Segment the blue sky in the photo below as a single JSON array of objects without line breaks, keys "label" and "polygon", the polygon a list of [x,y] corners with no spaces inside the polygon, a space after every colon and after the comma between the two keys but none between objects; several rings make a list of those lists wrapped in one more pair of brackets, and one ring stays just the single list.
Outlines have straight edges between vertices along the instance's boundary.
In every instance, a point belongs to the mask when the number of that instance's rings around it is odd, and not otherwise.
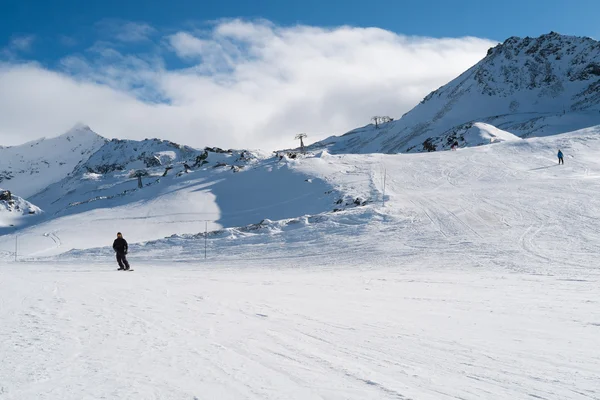
[{"label": "blue sky", "polygon": [[572,35],[599,36],[597,18],[600,13],[600,0],[559,1],[555,0],[452,1],[386,0],[123,0],[0,0],[0,145],[12,145],[41,137],[61,134],[77,123],[87,124],[106,137],[141,139],[155,136],[194,146],[282,148],[299,132],[309,132],[309,142],[365,125],[372,115],[402,116],[430,92],[450,81],[483,58],[489,48],[511,36],[535,36],[552,31]]},{"label": "blue sky", "polygon": [[101,20],[114,20],[144,22],[162,31],[176,30],[224,18],[264,18],[280,25],[292,25],[299,24],[328,27],[347,25],[362,27],[376,27],[407,35],[442,37],[473,36],[501,41],[510,36],[534,36],[554,30],[566,34],[599,37],[600,29],[597,18],[600,13],[600,0],[511,0],[493,1],[471,0],[452,1],[444,0],[205,0],[92,0],[88,1],[72,0],[3,0],[0,10],[0,48],[16,36],[36,35],[34,59],[49,61],[60,57],[66,52],[84,48],[103,36]]}]

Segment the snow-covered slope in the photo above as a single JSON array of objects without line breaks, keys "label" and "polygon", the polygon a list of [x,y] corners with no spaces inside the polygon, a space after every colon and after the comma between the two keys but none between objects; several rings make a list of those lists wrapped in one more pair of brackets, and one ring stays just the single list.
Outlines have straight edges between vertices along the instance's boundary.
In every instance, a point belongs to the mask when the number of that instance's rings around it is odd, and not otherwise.
[{"label": "snow-covered slope", "polygon": [[88,126],[77,126],[60,136],[49,139],[41,139],[17,146],[9,147],[0,147],[0,185],[6,189],[18,194],[24,198],[28,198],[42,190],[51,184],[59,181],[66,177],[80,163],[86,160],[100,148],[107,140],[94,133]]},{"label": "snow-covered slope", "polygon": [[[426,399],[502,400],[535,398],[569,400],[600,399],[599,373],[600,281],[600,229],[600,126],[563,135],[505,141],[491,145],[424,154],[331,155],[325,151],[295,160],[262,158],[246,163],[240,171],[210,163],[183,173],[177,157],[169,157],[175,168],[159,182],[124,196],[73,206],[72,211],[94,204],[95,209],[64,215],[18,231],[18,262],[9,264],[16,241],[14,235],[0,235],[0,253],[5,268],[0,268],[0,396],[3,400],[108,398],[213,399]],[[110,244],[118,227],[130,242],[129,258],[136,272],[117,272]],[[219,212],[217,225],[233,224],[202,236],[203,223],[186,211],[203,201]],[[101,186],[116,183],[129,168],[94,175]],[[343,195],[371,200],[364,206],[333,212],[325,210],[348,203]],[[479,124],[467,134],[512,138]],[[556,149],[565,152],[565,165],[557,166]],[[183,233],[158,240],[144,240],[167,232]],[[271,215],[272,219],[241,227],[242,223]],[[237,162],[234,155],[215,153],[232,164]],[[41,254],[60,254],[55,257],[37,259]]]},{"label": "snow-covered slope", "polygon": [[[209,163],[186,172],[174,168],[167,176],[143,178],[153,184],[137,190],[137,182],[122,171],[112,172],[93,182],[86,181],[73,192],[57,200],[39,198],[51,210],[58,202],[63,205],[45,215],[45,221],[20,231],[24,255],[39,256],[63,253],[72,249],[102,248],[97,252],[76,254],[110,256],[111,249],[102,247],[110,243],[116,231],[123,231],[131,242],[147,242],[133,253],[151,257],[173,256],[196,259],[203,254],[203,234],[207,220],[212,250],[221,257],[259,257],[266,254],[336,255],[346,260],[357,257],[356,251],[386,258],[398,251],[420,256],[422,245],[449,250],[457,243],[463,243],[461,251],[476,252],[483,251],[493,264],[505,255],[529,251],[535,259],[544,255],[519,239],[533,227],[544,225],[549,217],[553,221],[544,232],[551,247],[545,248],[549,256],[569,264],[568,258],[594,250],[587,246],[595,233],[583,227],[589,221],[580,215],[584,211],[592,219],[596,209],[596,176],[600,176],[600,129],[596,128],[543,138],[517,139],[484,125],[477,125],[468,130],[478,137],[502,138],[503,142],[458,151],[408,155],[331,155],[324,151],[316,155],[295,159],[258,158],[250,161],[238,172],[230,167],[216,167],[208,154]],[[566,166],[557,167],[555,157],[559,147],[565,152]],[[383,170],[387,170],[386,207],[382,208]],[[0,241],[0,248],[10,249],[11,239],[8,235]],[[358,236],[379,237],[388,231],[378,242],[362,241]],[[50,232],[62,240],[57,246],[46,239]],[[74,185],[79,178],[75,175],[65,180],[64,185]],[[561,240],[562,235],[570,235],[569,250]],[[230,157],[235,164],[235,155],[214,153],[214,157]],[[516,265],[509,256],[504,265]],[[88,187],[99,192],[86,193]]]},{"label": "snow-covered slope", "polygon": [[179,262],[135,262],[135,273],[116,272],[112,263],[98,263],[84,258],[72,263],[19,263],[18,267],[3,266],[0,272],[0,346],[2,350],[0,398],[4,400],[62,399],[259,400],[451,400],[501,400],[514,399],[593,400],[598,398],[598,331],[600,327],[598,273],[593,269],[536,274],[499,270],[478,264],[479,259],[465,256],[457,264],[454,257],[412,264],[403,258],[387,258],[397,265],[383,268],[366,253],[347,264],[328,264],[329,258],[288,257],[183,263]]},{"label": "snow-covered slope", "polygon": [[[295,160],[291,166],[295,170],[328,182],[338,193],[350,193],[370,201],[367,205],[340,212],[293,218],[235,229],[214,232],[209,235],[209,252],[219,259],[311,257],[317,262],[324,256],[334,264],[365,258],[380,265],[395,264],[395,260],[412,263],[460,263],[461,258],[474,257],[482,264],[510,270],[533,268],[538,273],[547,268],[572,268],[590,263],[600,255],[596,244],[600,239],[595,223],[600,216],[600,158],[600,126],[580,131],[540,138],[522,139],[450,152],[391,155],[331,155]],[[180,259],[197,259],[203,257],[204,235],[177,235],[133,247],[132,252],[140,257],[160,258],[163,254]],[[107,248],[93,251],[75,252],[74,257],[98,257],[103,260],[112,252]],[[557,164],[556,153],[559,148],[565,153],[565,166]],[[382,207],[384,168],[387,174],[385,193],[386,205]],[[547,265],[536,263],[545,260]]]},{"label": "snow-covered slope", "polygon": [[23,223],[23,218],[25,217],[30,218],[34,216],[38,216],[43,212],[40,208],[7,190],[0,188],[0,228],[4,228],[12,226],[17,226]]},{"label": "snow-covered slope", "polygon": [[485,123],[476,122],[464,124],[441,136],[429,138],[424,142],[423,147],[426,151],[434,151],[438,149],[451,147],[456,144],[459,146],[466,147],[478,146],[507,141],[518,141],[522,139],[517,136]]},{"label": "snow-covered slope", "polygon": [[[109,200],[129,196],[138,190],[138,174],[144,187],[151,186],[161,181],[160,177],[183,173],[185,163],[191,168],[201,164],[204,152],[159,139],[139,141],[113,139],[106,143],[86,160],[77,165],[69,175],[60,181],[47,187],[31,199],[52,214],[66,214],[71,213],[70,208],[87,204],[91,204],[90,208],[100,207],[105,208],[113,205]],[[198,156],[199,162],[195,163]]]},{"label": "snow-covered slope", "polygon": [[[331,153],[394,153],[427,151],[433,149],[426,142],[435,143],[437,151],[450,148],[443,138],[455,136],[468,125],[478,122],[484,122],[520,137],[532,137],[558,134],[600,124],[600,42],[589,38],[567,36],[552,33],[536,38],[523,38],[511,37],[501,44],[491,49],[483,60],[451,82],[426,96],[422,102],[398,120],[383,124],[377,129],[371,124],[338,137],[331,137],[313,145],[313,149],[326,146]],[[458,141],[461,146],[477,145],[482,143],[472,141]]]},{"label": "snow-covered slope", "polygon": [[[67,251],[71,249],[101,246],[111,241],[118,230],[132,241],[149,241],[175,234],[195,234],[207,227],[211,230],[257,224],[266,219],[277,220],[353,207],[363,204],[364,200],[338,194],[326,181],[294,168],[295,161],[244,150],[224,150],[216,148],[197,150],[170,142],[155,139],[142,141],[114,140],[108,142],[86,161],[79,164],[70,175],[29,199],[44,210],[43,218],[32,221],[29,227],[22,227],[20,234],[23,254],[48,255]],[[48,241],[49,235],[60,240]],[[29,235],[30,240],[23,239]]]}]

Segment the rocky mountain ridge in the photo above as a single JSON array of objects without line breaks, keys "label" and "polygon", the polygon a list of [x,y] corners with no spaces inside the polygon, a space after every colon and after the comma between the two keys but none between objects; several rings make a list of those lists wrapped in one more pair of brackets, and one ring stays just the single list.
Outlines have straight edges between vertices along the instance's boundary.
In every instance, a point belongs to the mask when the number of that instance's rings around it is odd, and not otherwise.
[{"label": "rocky mountain ridge", "polygon": [[481,61],[452,81],[427,95],[418,105],[399,119],[378,126],[368,125],[349,132],[342,136],[334,136],[312,145],[311,150],[325,147],[332,153],[396,153],[432,151],[425,143],[439,143],[434,150],[447,150],[450,146],[442,138],[455,136],[462,147],[474,145],[458,133],[467,125],[479,122],[487,123],[522,138],[549,135],[600,125],[600,42],[590,38],[569,36],[552,33],[535,38],[524,38],[512,37],[495,47],[491,48]]}]

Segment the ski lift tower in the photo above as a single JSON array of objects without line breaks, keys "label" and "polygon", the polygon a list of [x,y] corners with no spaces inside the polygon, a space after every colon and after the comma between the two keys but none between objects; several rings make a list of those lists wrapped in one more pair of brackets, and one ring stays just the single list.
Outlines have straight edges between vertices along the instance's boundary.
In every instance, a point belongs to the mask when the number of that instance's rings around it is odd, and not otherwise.
[{"label": "ski lift tower", "polygon": [[295,137],[296,140],[300,140],[300,145],[302,154],[305,154],[305,149],[303,139],[304,139],[308,136],[307,135],[306,133],[299,133],[301,134],[297,134]]}]

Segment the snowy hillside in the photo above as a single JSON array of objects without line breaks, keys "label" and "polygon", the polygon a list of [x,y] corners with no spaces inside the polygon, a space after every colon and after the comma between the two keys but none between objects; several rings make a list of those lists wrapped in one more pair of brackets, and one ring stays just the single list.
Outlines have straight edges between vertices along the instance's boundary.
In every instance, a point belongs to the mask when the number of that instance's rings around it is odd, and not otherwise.
[{"label": "snowy hillside", "polygon": [[117,231],[122,231],[131,241],[149,241],[176,234],[195,234],[208,228],[214,230],[258,224],[265,220],[278,220],[364,205],[366,200],[358,200],[351,190],[346,196],[336,191],[323,179],[316,178],[308,171],[300,171],[295,167],[296,161],[244,150],[224,150],[216,148],[194,149],[166,141],[154,139],[141,141],[117,140],[109,141],[86,161],[79,164],[69,176],[31,197],[30,200],[44,210],[43,218],[34,220],[27,226],[21,226],[21,254],[32,256],[50,255],[77,249],[102,246],[110,242]]},{"label": "snowy hillside", "polygon": [[[483,124],[475,124],[463,132],[463,136],[495,144],[456,151],[409,155],[331,155],[324,151],[303,158],[278,160],[246,152],[244,161],[239,152],[225,153],[199,151],[203,165],[191,164],[197,153],[166,142],[154,141],[151,147],[158,153],[173,151],[166,164],[174,166],[164,177],[165,165],[146,167],[141,190],[132,174],[133,166],[144,167],[139,158],[148,156],[149,142],[110,142],[105,156],[98,154],[69,177],[34,198],[34,203],[45,210],[44,218],[19,232],[23,257],[37,257],[68,252],[105,259],[112,251],[108,246],[116,231],[123,231],[132,243],[145,243],[133,254],[159,258],[163,256],[196,259],[203,255],[205,223],[210,231],[209,244],[219,257],[256,257],[273,252],[279,256],[286,254],[336,254],[346,260],[356,257],[355,250],[386,258],[396,251],[418,254],[423,242],[442,249],[445,241],[462,243],[461,251],[477,252],[479,247],[487,249],[498,247],[498,254],[514,254],[529,248],[518,239],[533,226],[545,224],[544,218],[567,218],[578,211],[548,201],[577,190],[577,201],[592,210],[596,200],[585,196],[594,186],[600,142],[597,128],[543,138],[521,139]],[[390,247],[384,235],[379,250],[366,243],[338,249],[337,244],[355,241],[356,236],[378,237],[388,230],[403,239]],[[112,172],[105,167],[121,157],[115,147],[135,146],[140,153]],[[555,158],[559,147],[566,154],[566,166],[557,167]],[[572,237],[579,237],[581,222],[564,228]],[[9,251],[12,243],[10,235],[0,238],[0,250]],[[383,170],[387,170],[386,207],[382,208]],[[546,235],[557,243],[562,239],[551,228]],[[183,154],[192,158],[186,174]],[[50,233],[61,239],[59,244],[47,240]],[[492,264],[501,258],[490,250]],[[572,248],[563,252],[574,257]],[[87,254],[89,248],[100,248]]]},{"label": "snowy hillside", "polygon": [[423,144],[423,149],[427,151],[434,151],[438,149],[445,149],[454,145],[460,145],[472,147],[507,141],[518,141],[522,139],[508,132],[499,129],[491,125],[477,122],[475,123],[467,123],[453,129],[450,133],[446,133],[439,137],[428,138]]},{"label": "snowy hillside", "polygon": [[101,147],[107,140],[94,133],[88,126],[76,126],[65,134],[51,139],[41,139],[18,146],[8,147],[0,147],[0,185],[6,189],[18,194],[24,198],[28,198],[42,190],[51,184],[59,181],[66,177],[81,162],[86,160]]},{"label": "snowy hillside", "polygon": [[[326,147],[331,153],[388,153],[432,151],[431,143],[435,143],[435,149],[442,150],[451,148],[445,138],[457,136],[468,126],[478,122],[484,122],[520,137],[532,137],[558,134],[600,124],[600,42],[587,38],[567,36],[552,33],[536,38],[523,38],[511,37],[503,43],[491,49],[483,60],[451,82],[426,96],[422,102],[398,120],[382,124],[376,129],[372,124],[338,137],[331,137],[313,145],[312,149]],[[482,144],[477,140],[473,141],[467,137],[458,139],[462,147]]]},{"label": "snowy hillside", "polygon": [[[41,209],[20,197],[13,194],[9,191],[0,188],[0,229],[13,226],[17,226],[23,223],[23,217],[31,218],[33,216],[38,216],[42,213]],[[3,233],[1,229],[0,234]]]},{"label": "snowy hillside", "polygon": [[[190,170],[206,163],[210,153],[158,139],[139,141],[113,139],[106,143],[85,161],[77,165],[68,177],[46,188],[31,198],[49,212],[63,214],[70,213],[70,208],[91,205],[89,208],[112,206],[111,200],[123,197],[129,197],[140,189],[138,185],[140,178],[143,188],[161,183],[161,178],[169,178],[173,175],[180,175],[186,171],[186,164]],[[236,154],[224,152],[228,158],[235,158]]]},{"label": "snowy hillside", "polygon": [[[531,398],[577,400],[600,398],[599,370],[600,288],[600,229],[600,127],[548,137],[515,140],[485,125],[474,125],[463,133],[468,137],[505,140],[491,145],[424,154],[368,155],[320,153],[294,159],[259,158],[241,164],[233,154],[208,154],[209,163],[185,173],[178,162],[180,153],[174,148],[165,162],[178,165],[157,183],[121,197],[82,204],[69,209],[85,211],[62,215],[18,231],[19,263],[8,263],[16,242],[14,235],[0,235],[0,254],[5,265],[0,271],[0,349],[0,396],[3,400],[107,398],[190,399],[426,399],[502,400]],[[137,157],[122,170],[86,172],[86,167],[63,183],[77,189],[67,197],[80,200],[96,193],[79,192],[75,183],[88,173],[109,189],[120,180],[137,187],[127,173],[133,164],[158,174],[163,167],[145,167]],[[111,245],[115,230],[122,227],[130,244],[129,258],[135,272],[117,272]],[[202,214],[192,214],[199,203],[206,203],[207,214],[218,213],[204,242]],[[88,166],[112,165],[113,159],[101,157]],[[245,168],[214,167],[218,159]],[[557,148],[565,153],[565,165],[557,166]],[[366,205],[352,208],[352,197],[366,200]],[[156,240],[145,240],[169,232],[180,233]]]},{"label": "snowy hillside", "polygon": [[[326,153],[313,157],[288,161],[288,168],[325,183],[337,192],[368,200],[363,207],[346,207],[346,211],[332,212],[324,207],[322,213],[294,217],[245,226],[230,224],[231,228],[213,231],[209,236],[209,250],[217,259],[303,256],[326,257],[344,263],[365,257],[380,264],[395,264],[397,259],[416,261],[426,258],[449,260],[455,257],[473,256],[489,266],[519,270],[535,264],[521,261],[552,260],[562,266],[584,265],[587,259],[600,254],[593,243],[600,239],[594,227],[596,215],[600,216],[600,203],[596,195],[600,188],[600,162],[597,156],[600,151],[600,126],[590,129],[543,138],[520,139],[450,152],[402,155],[330,155]],[[195,261],[203,257],[204,241],[203,228],[194,235],[180,235],[132,246],[135,257],[158,259],[164,256]],[[94,250],[75,251],[71,256],[104,259],[112,253],[110,247]],[[565,154],[565,166],[558,166],[556,156],[559,147]],[[385,195],[386,203],[382,208],[384,167],[387,175]]]}]

